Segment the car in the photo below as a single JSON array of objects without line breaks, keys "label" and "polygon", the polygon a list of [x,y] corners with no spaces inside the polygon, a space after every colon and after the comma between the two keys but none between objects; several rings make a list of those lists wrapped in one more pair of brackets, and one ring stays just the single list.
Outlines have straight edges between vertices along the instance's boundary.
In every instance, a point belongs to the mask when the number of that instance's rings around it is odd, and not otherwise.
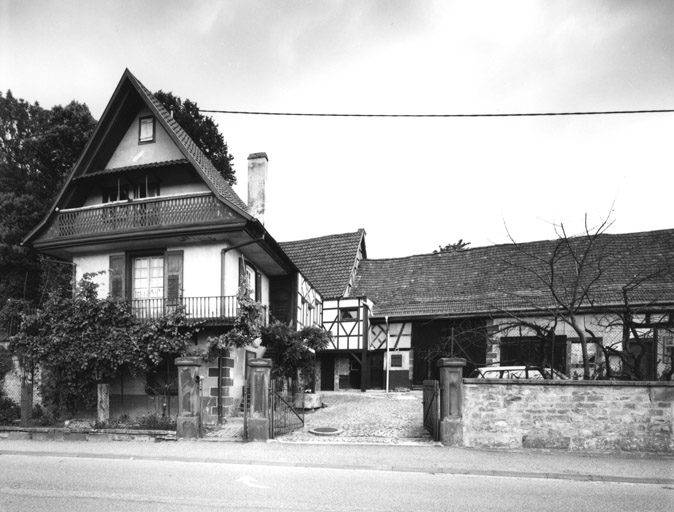
[{"label": "car", "polygon": [[532,366],[495,366],[491,367],[485,367],[474,370],[470,377],[475,378],[504,379],[559,380],[567,380],[570,378],[561,372],[555,369]]}]

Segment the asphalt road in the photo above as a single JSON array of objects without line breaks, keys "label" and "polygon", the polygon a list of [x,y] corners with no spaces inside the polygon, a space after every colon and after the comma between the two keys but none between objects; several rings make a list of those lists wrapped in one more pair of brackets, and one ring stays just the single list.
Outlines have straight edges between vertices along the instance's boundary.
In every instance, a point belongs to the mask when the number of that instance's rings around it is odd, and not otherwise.
[{"label": "asphalt road", "polygon": [[528,510],[563,511],[661,511],[671,509],[674,504],[674,486],[650,484],[583,482],[563,480],[472,476],[403,472],[217,463],[57,457],[30,455],[3,455],[0,459],[0,511],[107,511],[132,510],[136,511],[283,510],[306,511],[473,511]]}]

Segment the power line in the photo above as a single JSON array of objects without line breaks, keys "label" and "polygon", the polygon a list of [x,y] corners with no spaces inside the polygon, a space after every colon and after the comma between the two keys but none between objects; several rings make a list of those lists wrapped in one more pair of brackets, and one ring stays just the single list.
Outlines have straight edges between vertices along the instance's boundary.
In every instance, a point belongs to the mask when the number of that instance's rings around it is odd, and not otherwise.
[{"label": "power line", "polygon": [[554,112],[504,113],[480,113],[458,114],[361,114],[339,113],[310,113],[288,112],[249,111],[227,110],[213,110],[199,109],[199,112],[206,113],[215,113],[239,115],[282,116],[311,117],[341,117],[364,118],[479,118],[502,117],[529,117],[562,116],[614,115],[637,114],[674,113],[674,109],[638,110],[596,111]]}]

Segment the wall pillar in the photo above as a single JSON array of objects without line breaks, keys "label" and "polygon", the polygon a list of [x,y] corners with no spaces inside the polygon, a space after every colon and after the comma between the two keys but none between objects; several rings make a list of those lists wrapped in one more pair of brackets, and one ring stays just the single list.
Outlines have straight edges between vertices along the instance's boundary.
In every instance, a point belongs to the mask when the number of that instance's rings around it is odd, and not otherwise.
[{"label": "wall pillar", "polygon": [[463,446],[463,369],[466,365],[466,360],[461,358],[441,358],[438,362],[440,377],[440,440],[444,445],[453,446]]},{"label": "wall pillar", "polygon": [[272,360],[264,358],[253,358],[248,361],[248,380],[247,385],[249,390],[250,400],[248,407],[246,422],[246,436],[249,441],[266,441],[270,439],[269,396],[269,392],[272,364]]},{"label": "wall pillar", "polygon": [[201,365],[201,359],[197,357],[182,357],[174,359],[178,370],[179,383],[178,390],[178,403],[177,438],[197,439],[200,435],[201,421],[200,394],[200,378],[198,374],[198,370]]}]

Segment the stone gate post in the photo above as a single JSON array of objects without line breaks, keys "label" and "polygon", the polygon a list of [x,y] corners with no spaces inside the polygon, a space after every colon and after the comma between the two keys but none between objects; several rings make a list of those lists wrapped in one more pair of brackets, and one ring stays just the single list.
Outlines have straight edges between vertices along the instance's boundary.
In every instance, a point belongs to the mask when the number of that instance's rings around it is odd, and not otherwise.
[{"label": "stone gate post", "polygon": [[270,422],[269,413],[269,392],[272,364],[272,360],[264,358],[257,358],[248,360],[248,386],[250,397],[250,402],[248,406],[246,424],[246,436],[249,441],[267,441],[269,438]]},{"label": "stone gate post", "polygon": [[444,445],[455,446],[462,446],[463,442],[463,421],[462,417],[463,401],[463,369],[466,365],[466,360],[461,358],[442,358],[438,362],[440,377],[440,440]]},{"label": "stone gate post", "polygon": [[201,360],[197,357],[181,357],[175,359],[175,364],[178,368],[179,386],[178,402],[177,433],[178,438],[196,439],[200,436],[201,422],[200,391],[198,369],[201,365]]}]

